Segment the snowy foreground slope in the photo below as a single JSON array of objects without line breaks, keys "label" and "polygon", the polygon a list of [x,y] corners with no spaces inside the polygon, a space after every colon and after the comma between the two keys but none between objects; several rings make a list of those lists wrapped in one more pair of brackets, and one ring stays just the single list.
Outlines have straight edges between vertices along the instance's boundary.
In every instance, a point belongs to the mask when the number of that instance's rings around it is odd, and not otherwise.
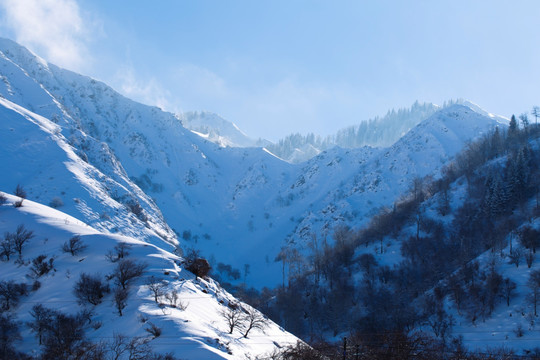
[{"label": "snowy foreground slope", "polygon": [[[13,281],[27,284],[30,289],[34,281],[40,281],[39,289],[29,291],[28,295],[22,296],[16,309],[17,320],[24,324],[33,320],[29,313],[34,305],[41,304],[45,307],[73,315],[82,309],[72,289],[82,273],[101,276],[105,279],[114,274],[116,264],[108,260],[105,255],[121,243],[129,245],[127,258],[146,265],[144,273],[129,286],[127,305],[123,310],[123,316],[119,316],[113,301],[113,294],[106,294],[101,303],[95,306],[85,304],[94,312],[92,318],[85,328],[86,337],[91,341],[112,341],[114,334],[122,334],[128,338],[141,337],[150,340],[148,344],[158,353],[172,353],[179,358],[192,359],[238,359],[259,356],[273,352],[277,347],[295,343],[297,339],[268,320],[263,330],[253,329],[246,339],[238,329],[229,335],[226,321],[220,314],[230,303],[250,309],[248,305],[241,304],[211,280],[195,279],[194,275],[179,266],[179,257],[159,247],[131,237],[107,234],[99,231],[79,220],[59,211],[25,199],[22,206],[16,209],[13,205],[19,198],[7,194],[7,202],[0,207],[0,232],[15,232],[17,226],[21,224],[34,235],[24,246],[21,259],[14,254],[11,261],[3,261],[0,281]],[[168,305],[158,306],[146,284],[151,276],[166,283],[163,293],[167,294],[176,289],[178,296],[177,306],[172,308],[162,295],[160,301]],[[36,354],[39,348],[37,337],[27,326],[21,325],[22,340],[15,345],[21,350],[27,352],[32,348]],[[31,262],[40,255],[45,255],[48,259],[53,259],[54,269],[39,277],[31,273]],[[79,235],[86,248],[74,256],[62,251],[62,245],[75,235]],[[153,325],[161,329],[161,335],[154,339],[145,329]],[[115,287],[113,278],[107,281],[111,288]]]},{"label": "snowy foreground slope", "polygon": [[[86,193],[74,195],[66,190],[70,175],[57,177],[53,165],[45,165],[42,174],[36,173],[32,164],[22,171],[29,164],[17,159],[21,171],[1,180],[3,189],[12,191],[18,183],[24,185],[32,198],[46,204],[58,196],[66,206],[62,210],[96,227],[121,234],[130,229],[116,226],[127,218],[137,224],[139,235],[151,240],[156,236],[174,245],[180,237],[182,249],[196,248],[216,267],[220,263],[231,265],[238,270],[249,269],[242,280],[255,287],[274,286],[281,282],[281,265],[275,259],[283,247],[302,245],[314,235],[330,238],[335,226],[342,225],[358,226],[366,222],[377,208],[390,205],[410,185],[413,178],[430,174],[451,158],[468,140],[497,125],[502,120],[474,112],[470,106],[455,105],[436,112],[389,148],[331,149],[300,165],[286,163],[260,148],[222,148],[184,128],[179,117],[129,100],[102,83],[49,64],[10,40],[0,40],[0,93],[5,99],[41,116],[56,126],[56,134],[50,138],[69,147],[82,162],[78,161],[92,181],[83,181]],[[16,159],[29,150],[35,150],[31,157],[40,158],[39,164],[48,164],[47,155],[37,147],[26,149],[24,131],[0,133],[3,143],[19,145],[4,148],[5,159]],[[50,161],[60,168],[66,161],[54,158]],[[74,197],[84,200],[74,204]]]}]

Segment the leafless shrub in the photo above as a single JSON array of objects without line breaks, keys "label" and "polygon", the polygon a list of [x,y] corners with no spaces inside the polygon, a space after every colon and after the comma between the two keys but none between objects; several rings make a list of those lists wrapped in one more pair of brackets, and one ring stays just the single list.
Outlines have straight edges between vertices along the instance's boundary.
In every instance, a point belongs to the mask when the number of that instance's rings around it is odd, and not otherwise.
[{"label": "leafless shrub", "polygon": [[131,245],[127,243],[123,242],[119,242],[114,248],[114,253],[113,251],[109,251],[106,255],[107,260],[108,260],[113,263],[114,263],[122,259],[123,259],[129,255],[129,249],[131,249]]},{"label": "leafless shrub", "polygon": [[81,303],[89,303],[93,305],[97,305],[101,302],[104,295],[109,292],[109,287],[103,283],[100,276],[96,275],[92,276],[85,273],[82,273],[79,280],[76,283],[74,289],[74,293]]},{"label": "leafless shrub", "polygon": [[63,200],[59,197],[55,197],[49,202],[49,206],[56,209],[62,207],[64,204]]},{"label": "leafless shrub", "polygon": [[148,327],[145,328],[145,330],[155,338],[159,337],[162,333],[162,329],[160,328],[156,325],[152,323],[148,323]]},{"label": "leafless shrub", "polygon": [[62,247],[62,251],[69,253],[73,256],[74,256],[83,251],[87,248],[87,245],[83,243],[83,242],[80,237],[80,235],[75,235],[68,241],[64,243]]},{"label": "leafless shrub", "polygon": [[157,303],[159,302],[159,298],[164,295],[164,288],[168,285],[163,280],[159,280],[153,276],[151,276],[147,281],[147,286],[149,290],[153,293],[155,302]]},{"label": "leafless shrub", "polygon": [[2,255],[6,257],[8,261],[10,255],[16,252],[19,254],[19,258],[23,257],[22,256],[22,251],[23,247],[30,239],[34,237],[33,231],[26,230],[23,224],[22,224],[17,227],[16,232],[12,233],[6,232],[4,236],[4,240],[1,245],[2,251]]},{"label": "leafless shrub", "polygon": [[141,276],[146,268],[146,264],[137,262],[129,259],[124,259],[119,261],[114,274],[118,285],[125,289],[126,289],[130,282],[134,279]]},{"label": "leafless shrub", "polygon": [[22,199],[25,199],[27,196],[26,192],[22,186],[23,185],[17,184],[14,194]]},{"label": "leafless shrub", "polygon": [[30,268],[30,270],[32,274],[35,278],[38,278],[48,273],[55,268],[53,263],[55,259],[51,258],[47,261],[45,261],[47,257],[46,255],[39,255],[39,256],[35,258],[32,260],[32,264]]}]

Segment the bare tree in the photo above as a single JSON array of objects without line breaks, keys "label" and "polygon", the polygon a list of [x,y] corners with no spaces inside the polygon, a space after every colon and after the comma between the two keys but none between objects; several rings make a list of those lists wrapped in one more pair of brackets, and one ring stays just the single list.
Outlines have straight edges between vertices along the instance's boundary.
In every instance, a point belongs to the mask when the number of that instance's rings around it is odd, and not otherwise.
[{"label": "bare tree", "polygon": [[42,338],[49,324],[52,320],[55,314],[53,310],[46,308],[42,304],[37,304],[32,307],[30,314],[34,319],[32,322],[27,323],[31,330],[36,333],[36,337],[37,335],[39,340],[39,345],[42,345]]},{"label": "bare tree", "polygon": [[534,260],[534,255],[532,250],[530,250],[525,253],[525,258],[527,265],[528,268],[531,268]]},{"label": "bare tree", "polygon": [[17,227],[15,233],[9,234],[8,232],[5,237],[8,237],[8,233],[13,245],[13,246],[15,250],[19,255],[19,257],[22,257],[22,251],[24,244],[28,242],[30,239],[34,237],[33,231],[27,230],[25,228],[23,224],[22,224]]},{"label": "bare tree", "polygon": [[247,338],[249,333],[252,329],[256,329],[263,330],[267,327],[267,320],[263,317],[261,313],[256,310],[252,308],[248,308],[246,311],[246,315],[244,316],[245,326],[244,338]]},{"label": "bare tree", "polygon": [[236,305],[230,305],[225,310],[221,311],[221,315],[227,322],[229,330],[229,334],[232,334],[235,328],[242,328],[244,319],[244,315],[241,309]]},{"label": "bare tree", "polygon": [[115,276],[118,284],[125,290],[131,281],[132,280],[142,275],[147,265],[143,263],[139,263],[129,259],[124,259],[120,261],[115,269]]},{"label": "bare tree", "polygon": [[147,286],[149,290],[153,293],[155,302],[158,303],[160,298],[164,293],[163,289],[167,286],[166,282],[162,280],[159,280],[153,276],[151,276],[147,281]]},{"label": "bare tree", "polygon": [[128,350],[128,337],[122,334],[114,333],[112,342],[109,343],[107,347],[110,354],[110,360],[117,360],[121,359],[123,354]]},{"label": "bare tree", "polygon": [[87,245],[83,243],[83,242],[80,237],[80,235],[75,235],[68,241],[63,244],[62,249],[63,251],[67,253],[71,253],[72,256],[74,256],[81,252],[87,248]]},{"label": "bare tree", "polygon": [[152,352],[150,345],[148,344],[149,340],[142,337],[134,337],[128,344],[127,348],[128,356],[128,360],[145,360],[151,358]]},{"label": "bare tree", "polygon": [[274,260],[276,262],[281,261],[282,263],[282,288],[285,288],[285,271],[288,260],[288,254],[289,252],[287,247],[282,247],[280,251]]},{"label": "bare tree", "polygon": [[104,294],[109,292],[109,287],[105,284],[102,283],[101,276],[97,275],[92,276],[85,273],[81,273],[80,278],[76,283],[74,289],[74,293],[81,303],[85,303],[87,302],[93,305],[98,305],[102,300]]},{"label": "bare tree", "polygon": [[527,249],[531,249],[533,253],[536,253],[536,249],[540,242],[540,231],[533,228],[529,226],[524,226],[519,233],[519,240],[521,244]]},{"label": "bare tree", "polygon": [[523,253],[522,249],[520,247],[516,247],[511,251],[510,252],[508,256],[510,259],[509,263],[511,264],[515,264],[517,268],[518,267],[519,267]]},{"label": "bare tree", "polygon": [[505,278],[502,284],[501,292],[503,297],[506,299],[507,306],[509,306],[510,302],[511,295],[516,288],[516,283],[509,279],[510,278]]},{"label": "bare tree", "polygon": [[114,292],[114,303],[119,315],[119,316],[123,316],[122,310],[127,306],[128,291],[122,287],[118,287]]},{"label": "bare tree", "polygon": [[306,359],[313,360],[319,360],[328,359],[328,357],[324,355],[310,346],[303,342],[298,341],[296,345],[290,345],[280,349],[276,355],[276,359],[285,360],[302,360]]},{"label": "bare tree", "polygon": [[187,309],[189,303],[180,301],[178,294],[178,291],[174,288],[169,292],[165,292],[165,297],[168,301],[170,306],[174,308],[176,308],[183,311]]},{"label": "bare tree", "polygon": [[0,314],[0,354],[2,357],[2,359],[17,359],[24,358],[17,351],[14,347],[14,342],[21,340],[21,337],[19,331],[19,324],[14,320],[10,314]]},{"label": "bare tree", "polygon": [[526,130],[527,129],[529,124],[529,120],[527,114],[528,113],[523,113],[519,115],[519,119],[521,120],[523,128],[524,129]]},{"label": "bare tree", "polygon": [[540,300],[540,270],[535,270],[530,273],[530,276],[527,282],[527,286],[530,288],[531,292],[529,295],[529,300],[532,305],[533,305],[534,309],[534,315],[537,316],[537,305]]},{"label": "bare tree", "polygon": [[11,237],[10,233],[6,232],[4,236],[4,240],[0,243],[1,255],[6,258],[7,262],[8,261],[10,260],[10,256],[15,253],[15,251]]},{"label": "bare tree", "polygon": [[12,280],[8,281],[0,281],[0,299],[2,299],[2,308],[5,310],[10,310],[11,306],[15,305],[18,303],[20,296],[27,294],[26,284],[20,284],[16,283]]},{"label": "bare tree", "polygon": [[131,248],[131,244],[123,242],[118,243],[114,248],[114,253],[113,251],[109,251],[106,256],[106,257],[109,261],[114,263],[122,259],[123,259],[129,255],[129,251]]},{"label": "bare tree", "polygon": [[373,271],[373,269],[377,266],[377,262],[373,254],[369,253],[366,253],[359,256],[358,262],[360,266],[360,267],[364,272],[367,275],[371,275]]},{"label": "bare tree", "polygon": [[84,338],[84,330],[85,320],[78,316],[72,316],[57,312],[47,326],[44,338],[44,342],[45,346],[43,354],[43,359],[66,359],[73,358],[76,351],[85,343]]}]

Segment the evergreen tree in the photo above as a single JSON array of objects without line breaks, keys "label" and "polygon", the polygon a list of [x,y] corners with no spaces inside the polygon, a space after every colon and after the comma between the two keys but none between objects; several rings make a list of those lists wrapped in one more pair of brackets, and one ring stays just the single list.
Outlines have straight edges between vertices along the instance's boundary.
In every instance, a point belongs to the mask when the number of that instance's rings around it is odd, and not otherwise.
[{"label": "evergreen tree", "polygon": [[529,176],[529,152],[526,147],[522,147],[514,155],[509,158],[507,166],[507,181],[510,198],[514,201],[520,201],[524,198]]},{"label": "evergreen tree", "polygon": [[484,209],[489,216],[494,216],[499,215],[505,212],[508,200],[508,195],[506,187],[498,171],[494,171],[487,177],[485,185],[486,186],[486,190],[484,198]]},{"label": "evergreen tree", "polygon": [[513,134],[517,131],[518,127],[517,121],[515,117],[515,115],[512,115],[509,125],[509,131],[512,135]]}]

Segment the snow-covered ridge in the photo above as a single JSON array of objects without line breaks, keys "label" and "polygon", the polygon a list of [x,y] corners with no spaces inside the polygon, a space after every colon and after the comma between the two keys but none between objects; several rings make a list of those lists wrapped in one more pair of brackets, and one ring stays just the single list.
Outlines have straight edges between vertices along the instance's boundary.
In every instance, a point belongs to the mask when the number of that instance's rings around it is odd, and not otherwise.
[{"label": "snow-covered ridge", "polygon": [[[4,98],[0,98],[0,113],[3,119],[0,124],[3,150],[0,154],[0,161],[6,169],[12,169],[2,178],[2,188],[13,189],[19,184],[23,184],[30,198],[40,201],[46,204],[55,203],[74,216],[81,218],[86,222],[103,231],[121,233],[127,235],[138,236],[150,242],[164,242],[170,246],[176,244],[175,235],[165,222],[160,211],[151,199],[132,182],[119,164],[110,155],[108,147],[102,144],[98,150],[104,161],[108,163],[114,176],[108,176],[88,163],[86,153],[73,147],[61,132],[61,127],[48,119],[33,113],[15,104]],[[143,209],[138,217],[127,205],[137,205]],[[124,226],[127,222],[132,226]],[[96,145],[88,144],[89,148]]]}]

